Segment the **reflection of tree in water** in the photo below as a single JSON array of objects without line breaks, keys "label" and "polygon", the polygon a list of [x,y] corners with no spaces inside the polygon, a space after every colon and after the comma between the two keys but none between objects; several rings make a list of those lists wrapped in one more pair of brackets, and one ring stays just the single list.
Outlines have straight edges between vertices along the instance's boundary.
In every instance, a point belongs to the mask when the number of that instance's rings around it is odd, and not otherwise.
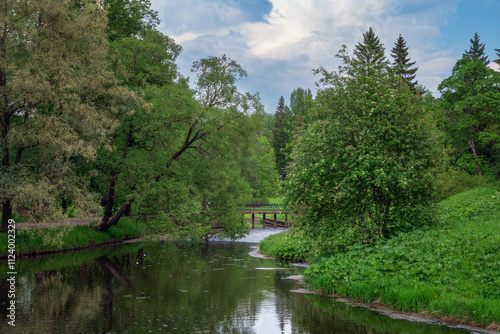
[{"label": "reflection of tree in water", "polygon": [[[111,260],[107,256],[103,256],[96,259],[96,261],[99,265],[104,275],[104,279],[106,284],[107,294],[105,300],[103,301],[104,311],[104,315],[107,320],[107,330],[112,330],[114,322],[113,311],[113,284],[112,280],[113,278],[120,282],[124,287],[130,288],[131,283],[121,264],[116,257]],[[122,257],[127,259],[127,256]]]},{"label": "reflection of tree in water", "polygon": [[275,278],[274,282],[275,290],[275,303],[276,313],[279,319],[281,333],[285,333],[285,325],[290,322],[289,312],[290,304],[289,291],[290,285],[288,280],[284,279],[287,275],[283,273],[277,272]]}]

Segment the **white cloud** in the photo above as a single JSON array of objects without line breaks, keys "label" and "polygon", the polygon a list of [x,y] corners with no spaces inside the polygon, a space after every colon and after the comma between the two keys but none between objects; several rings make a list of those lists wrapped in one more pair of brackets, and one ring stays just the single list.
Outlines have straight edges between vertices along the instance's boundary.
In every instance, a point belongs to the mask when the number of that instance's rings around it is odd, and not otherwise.
[{"label": "white cloud", "polygon": [[288,97],[292,90],[300,86],[313,89],[315,80],[310,69],[322,66],[330,70],[335,70],[339,61],[334,57],[341,45],[346,44],[350,50],[362,39],[362,34],[372,26],[386,48],[386,55],[390,58],[390,51],[400,33],[408,43],[411,60],[417,61],[419,82],[434,92],[442,79],[450,75],[452,67],[456,60],[452,55],[452,50],[441,50],[444,45],[435,45],[441,36],[441,28],[446,25],[446,20],[456,11],[458,0],[447,0],[443,1],[425,0],[270,0],[270,5],[256,17],[249,6],[251,2],[234,0],[152,0],[153,8],[158,11],[162,22],[160,29],[183,46],[184,50],[179,60],[184,75],[189,75],[190,62],[203,57],[225,54],[239,62],[247,71],[250,76],[240,85],[250,92],[259,91],[268,112],[274,111],[279,95]]}]

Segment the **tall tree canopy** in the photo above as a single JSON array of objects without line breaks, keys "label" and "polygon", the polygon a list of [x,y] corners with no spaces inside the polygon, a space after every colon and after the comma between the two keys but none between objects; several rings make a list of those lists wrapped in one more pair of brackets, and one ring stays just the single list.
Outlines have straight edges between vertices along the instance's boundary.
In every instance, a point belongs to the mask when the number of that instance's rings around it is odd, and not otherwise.
[{"label": "tall tree canopy", "polygon": [[150,0],[104,0],[104,5],[108,14],[109,23],[107,29],[109,39],[113,41],[121,38],[142,36],[148,31],[153,30],[160,23],[157,12],[151,9],[151,4]]},{"label": "tall tree canopy", "polygon": [[400,34],[395,44],[394,48],[390,51],[392,51],[391,55],[394,59],[393,63],[393,67],[395,74],[405,80],[412,90],[417,88],[418,81],[414,81],[416,76],[417,67],[412,68],[416,62],[411,62],[409,57],[408,48],[404,39]]},{"label": "tall tree canopy", "polygon": [[479,38],[476,34],[472,40],[470,50],[465,52],[462,58],[457,61],[452,71],[452,75],[439,85],[439,89],[442,94],[443,105],[447,114],[447,130],[454,143],[457,154],[457,164],[472,173],[471,166],[475,166],[478,175],[483,175],[483,165],[485,157],[480,153],[479,148],[489,143],[496,145],[500,142],[500,134],[491,125],[500,123],[500,74],[487,67],[487,58],[484,54],[484,45],[479,43]]},{"label": "tall tree canopy", "polygon": [[0,103],[0,132],[2,169],[1,180],[2,226],[6,228],[7,220],[11,217],[13,208],[33,218],[57,215],[58,200],[70,196],[75,203],[83,208],[90,203],[83,179],[77,176],[71,158],[78,156],[87,159],[93,159],[99,146],[104,143],[116,124],[110,112],[120,90],[115,87],[112,74],[108,71],[106,29],[106,13],[96,1],[45,0],[41,1],[1,1],[0,9],[0,92],[3,97]]}]

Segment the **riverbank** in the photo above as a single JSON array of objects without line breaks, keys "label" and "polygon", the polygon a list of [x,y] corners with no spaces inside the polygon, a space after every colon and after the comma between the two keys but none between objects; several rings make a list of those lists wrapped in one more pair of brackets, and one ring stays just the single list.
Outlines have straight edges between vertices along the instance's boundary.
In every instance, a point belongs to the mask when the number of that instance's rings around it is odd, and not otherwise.
[{"label": "riverbank", "polygon": [[[15,252],[18,256],[50,253],[95,247],[110,244],[117,243],[127,240],[137,238],[145,234],[146,230],[146,226],[142,223],[136,224],[133,219],[124,217],[120,220],[120,224],[114,226],[105,232],[95,231],[95,224],[91,224],[86,220],[81,222],[56,224],[52,227],[30,226],[25,225],[29,223],[22,223],[16,224],[15,244]],[[7,233],[3,232],[0,235],[0,258],[5,258],[9,254]]]},{"label": "riverbank", "polygon": [[[132,242],[141,238],[147,234],[147,228],[145,224],[141,223],[136,224],[132,218],[123,217],[117,225],[112,227],[106,232],[100,232],[93,230],[96,224],[98,219],[92,218],[73,218],[66,222],[62,221],[45,224],[38,224],[27,222],[16,223],[16,232],[15,251],[18,256],[27,255],[52,253],[72,250],[89,248],[124,242]],[[249,235],[245,237],[234,241],[230,239],[216,240],[224,242],[236,242],[257,244],[268,236],[287,230],[283,228],[255,228],[250,230]],[[5,258],[9,255],[8,248],[8,237],[6,232],[0,233],[0,258]]]},{"label": "riverbank", "polygon": [[[431,228],[421,229],[386,240],[381,241],[371,246],[354,245],[347,251],[320,260],[309,267],[305,272],[304,277],[311,289],[365,303],[374,303],[436,319],[478,326],[492,330],[499,330],[500,319],[500,194],[490,189],[479,188],[456,195],[440,203],[438,208],[439,224]],[[275,238],[277,242],[290,244],[294,238]],[[284,251],[275,245],[278,253]]]}]

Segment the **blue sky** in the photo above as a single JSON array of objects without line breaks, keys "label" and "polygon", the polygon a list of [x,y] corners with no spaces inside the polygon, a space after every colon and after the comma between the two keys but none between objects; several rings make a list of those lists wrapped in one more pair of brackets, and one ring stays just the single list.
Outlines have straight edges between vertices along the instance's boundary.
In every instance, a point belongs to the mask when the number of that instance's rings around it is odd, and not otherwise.
[{"label": "blue sky", "polygon": [[319,78],[313,76],[312,69],[320,66],[333,71],[339,65],[335,55],[343,43],[351,50],[362,38],[362,34],[372,27],[386,48],[386,55],[390,60],[390,51],[400,33],[407,41],[410,57],[418,65],[417,80],[437,96],[437,87],[442,80],[450,75],[452,67],[470,45],[470,40],[476,31],[485,45],[490,62],[497,58],[494,49],[500,49],[500,0],[269,0],[151,0],[152,8],[158,12],[161,23],[158,30],[173,38],[184,48],[178,60],[181,73],[187,77],[192,77],[190,69],[193,62],[203,57],[226,55],[239,63],[248,72],[248,77],[238,83],[239,89],[252,93],[259,92],[267,113],[274,113],[281,94],[288,103],[290,92],[299,87],[310,88],[315,94],[316,88],[315,83]]}]

